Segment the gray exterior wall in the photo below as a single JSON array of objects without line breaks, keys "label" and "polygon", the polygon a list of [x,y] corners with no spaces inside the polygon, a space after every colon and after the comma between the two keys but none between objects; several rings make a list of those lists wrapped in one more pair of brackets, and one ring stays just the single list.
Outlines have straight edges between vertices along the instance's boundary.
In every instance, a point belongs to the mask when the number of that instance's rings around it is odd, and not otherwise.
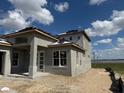
[{"label": "gray exterior wall", "polygon": [[[84,52],[76,48],[70,47],[54,47],[56,48],[52,48],[46,49],[45,64],[45,72],[47,72],[55,74],[59,74],[69,76],[75,76],[81,74],[79,73],[84,73],[90,69],[91,67],[91,62],[89,57],[84,54]],[[53,66],[53,58],[52,60],[53,52],[58,50],[62,50],[67,51],[67,66],[63,67],[57,67]]]},{"label": "gray exterior wall", "polygon": [[35,38],[35,41],[37,46],[48,47],[49,44],[56,42],[56,41],[52,39],[42,35],[35,34],[33,38]]},{"label": "gray exterior wall", "polygon": [[[77,44],[82,48],[83,48],[83,34],[79,33],[75,34],[69,35],[71,34],[67,35],[59,36],[62,37],[66,40],[70,42],[73,42]],[[72,40],[70,40],[70,37],[72,37]],[[77,38],[80,37],[80,39]]]},{"label": "gray exterior wall", "polygon": [[48,45],[54,42],[56,42],[56,40],[54,40],[43,35],[34,34],[34,35],[31,40],[30,45],[30,57],[29,70],[29,77],[34,78],[35,78],[37,70],[37,60],[38,46],[40,46],[46,48],[48,47]]},{"label": "gray exterior wall", "polygon": [[[91,44],[89,40],[88,42],[88,40],[84,35],[83,33],[78,33],[76,34],[70,34],[72,35],[69,34],[61,36],[59,37],[62,37],[70,42],[76,43],[77,44],[83,49],[85,49],[85,52],[87,56],[91,57]],[[72,40],[68,39],[71,37],[72,37]],[[80,37],[80,39],[77,38]]]},{"label": "gray exterior wall", "polygon": [[[30,43],[34,35],[32,34],[24,34],[26,35],[15,36],[17,37],[7,38],[6,40],[14,44],[13,46],[19,46],[26,45],[30,45]],[[19,43],[16,43],[16,39],[19,38],[23,38],[27,39],[27,42],[21,43],[23,42]]]},{"label": "gray exterior wall", "polygon": [[[31,54],[30,54],[30,50],[31,46],[30,48],[32,40],[35,40],[33,41],[36,47],[37,47],[37,51],[41,50],[46,51],[45,48],[42,47],[45,47],[46,47],[53,42],[55,42],[55,40],[53,40],[47,37],[41,35],[35,34],[29,34],[31,35],[26,35],[28,36],[24,35],[18,36],[18,37],[8,39],[8,41],[13,41],[13,43],[15,43],[13,47],[12,50],[12,55],[14,52],[18,52],[19,54],[19,65],[17,67],[13,67],[12,65],[11,72],[12,73],[21,73],[28,72],[30,64],[30,55],[33,55]],[[21,37],[25,37],[29,40],[28,41],[27,43],[21,43],[17,44],[16,45],[15,40],[17,38],[19,37],[23,38]],[[29,49],[25,49],[25,45],[29,45],[28,48]],[[38,46],[41,46],[41,48],[38,49]],[[14,59],[11,59],[11,63],[12,61]],[[34,58],[37,60],[37,57]]]},{"label": "gray exterior wall", "polygon": [[[15,67],[14,66],[10,66],[13,68],[11,68],[11,72],[12,74],[15,73],[21,73],[28,72],[29,60],[29,55],[30,57],[29,53],[29,50],[19,49],[13,48],[12,51],[12,55],[14,52],[18,52],[19,54],[19,65]],[[11,63],[13,60],[13,58],[11,58]]]},{"label": "gray exterior wall", "polygon": [[0,44],[0,52],[3,52],[4,54],[4,56],[2,64],[2,74],[5,76],[9,75],[11,70],[11,54],[10,56],[11,52],[10,54],[11,50],[10,48],[6,46],[1,46]]},{"label": "gray exterior wall", "polygon": [[[47,51],[46,56],[45,60],[46,58],[45,67],[45,71],[50,73],[64,75],[71,76],[71,63],[70,59],[71,61],[70,56],[70,51],[69,47],[62,47],[60,48],[49,48]],[[56,51],[58,50],[63,51],[61,50],[66,51],[67,55],[67,65],[65,67],[61,67],[53,66],[53,52]]]},{"label": "gray exterior wall", "polygon": [[73,48],[72,50],[71,48],[71,70],[72,74],[71,72],[72,76],[80,75],[78,74],[83,73],[87,71],[91,68],[91,62],[89,57],[84,54],[85,53],[81,51]]},{"label": "gray exterior wall", "polygon": [[91,44],[88,40],[88,39],[85,38],[87,37],[83,36],[83,47],[85,50],[86,57],[87,55],[91,61]]},{"label": "gray exterior wall", "polygon": [[[69,42],[73,42],[77,44],[83,49],[85,50],[85,53],[77,49],[73,48],[71,48],[70,53],[71,58],[69,59],[71,59],[70,63],[71,61],[71,75],[73,76],[80,75],[78,74],[83,73],[87,71],[91,68],[91,44],[89,40],[88,42],[88,39],[83,35],[85,34],[78,33],[77,34],[67,35],[59,36],[62,37],[69,41]],[[72,37],[72,40],[69,40],[70,37]],[[81,39],[78,39],[78,35],[80,38]]]},{"label": "gray exterior wall", "polygon": [[[45,68],[44,72],[49,72],[49,73],[65,75],[70,76],[74,76],[78,75],[87,71],[91,68],[90,53],[90,42],[82,35],[84,34],[77,34],[74,36],[72,36],[73,38],[72,42],[76,42],[74,43],[79,44],[82,49],[84,48],[85,50],[85,52],[77,48],[69,46],[61,47],[54,47],[52,48],[47,46],[57,41],[43,35],[35,34],[30,34],[28,35],[22,35],[17,37],[26,37],[28,40],[28,42],[27,43],[23,43],[17,44],[15,42],[16,37],[8,39],[8,40],[13,42],[14,43],[15,43],[12,47],[12,54],[15,50],[16,51],[20,53],[19,60],[19,66],[17,67],[12,67],[11,72],[14,73],[29,72],[29,76],[32,78],[34,78],[36,75],[37,70],[38,72],[37,65],[37,53],[40,51],[44,51],[45,53]],[[67,52],[67,66],[63,67],[57,67],[53,66],[53,52],[58,50],[63,50]],[[10,53],[10,50],[6,50],[8,53],[6,58],[11,57],[9,53]],[[8,72],[10,68],[6,69],[6,73],[10,73]],[[23,48],[26,46],[28,46],[28,48]],[[63,38],[69,38],[70,36],[66,37]],[[80,39],[78,39],[78,36],[80,36]],[[9,65],[8,63],[7,67]],[[12,58],[11,61],[12,63]],[[11,67],[10,65],[9,67]]]},{"label": "gray exterior wall", "polygon": [[[11,48],[11,54],[12,56],[14,52],[18,52],[19,54],[19,65],[15,67],[11,65],[11,73],[13,74],[17,73],[21,73],[28,72],[29,64],[29,60],[30,62],[29,57],[30,59],[30,53],[29,55],[30,51],[30,43],[34,35],[32,34],[23,34],[25,35],[21,35],[14,37],[10,38],[6,38],[8,39],[6,40],[10,42],[14,44],[13,45]],[[23,38],[27,39],[27,42],[22,43],[24,42],[22,42],[18,43],[20,42],[16,43],[16,39],[18,38]],[[11,64],[13,60],[13,59],[11,55]],[[27,46],[28,44],[28,49],[26,48],[25,50],[25,46]]]}]

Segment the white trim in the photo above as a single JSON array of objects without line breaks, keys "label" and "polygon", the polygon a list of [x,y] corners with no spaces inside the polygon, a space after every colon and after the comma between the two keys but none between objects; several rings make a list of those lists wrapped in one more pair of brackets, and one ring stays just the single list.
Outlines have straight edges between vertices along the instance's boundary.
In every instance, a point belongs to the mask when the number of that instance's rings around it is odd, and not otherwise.
[{"label": "white trim", "polygon": [[[40,50],[39,52],[38,50],[38,57],[37,62],[38,60],[37,64],[38,68],[39,71],[43,71],[44,73],[45,69],[45,51]],[[40,55],[41,51],[44,55],[43,56],[43,69],[40,69],[40,62],[39,64],[40,60]]]}]

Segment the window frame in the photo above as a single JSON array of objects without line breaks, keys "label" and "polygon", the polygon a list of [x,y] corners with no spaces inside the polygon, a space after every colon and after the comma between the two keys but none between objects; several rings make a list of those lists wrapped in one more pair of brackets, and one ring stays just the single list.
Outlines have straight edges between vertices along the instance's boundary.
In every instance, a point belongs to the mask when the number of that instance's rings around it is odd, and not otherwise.
[{"label": "window frame", "polygon": [[[66,50],[54,50],[52,53],[52,66],[55,67],[67,67],[67,51]],[[64,51],[66,53],[66,57],[65,58],[61,58],[61,54],[60,56],[61,52],[62,51]],[[59,53],[59,57],[58,58],[54,58],[54,52],[55,52],[58,51]],[[59,59],[59,65],[54,65],[54,59]],[[62,61],[60,60],[65,59],[66,60],[66,64],[64,65],[62,65]]]},{"label": "window frame", "polygon": [[[20,59],[19,61],[20,55],[19,51],[15,51],[12,53],[12,67],[18,67],[19,65],[19,63]],[[17,60],[17,65],[13,65],[13,60],[14,62],[15,58],[13,57],[15,52],[16,53],[18,54],[18,59],[15,60]]]}]

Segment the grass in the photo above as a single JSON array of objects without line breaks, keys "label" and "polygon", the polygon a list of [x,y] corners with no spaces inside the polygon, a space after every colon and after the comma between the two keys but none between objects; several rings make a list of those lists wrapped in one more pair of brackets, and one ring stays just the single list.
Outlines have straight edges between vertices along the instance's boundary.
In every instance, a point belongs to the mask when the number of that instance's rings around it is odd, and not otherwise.
[{"label": "grass", "polygon": [[103,68],[110,67],[116,72],[124,75],[124,63],[92,63],[92,68]]}]

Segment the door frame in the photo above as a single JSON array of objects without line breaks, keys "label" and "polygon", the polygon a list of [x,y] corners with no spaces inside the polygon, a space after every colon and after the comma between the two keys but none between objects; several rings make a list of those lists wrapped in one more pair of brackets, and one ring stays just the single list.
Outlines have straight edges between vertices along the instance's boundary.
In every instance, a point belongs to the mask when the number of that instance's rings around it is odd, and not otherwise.
[{"label": "door frame", "polygon": [[[45,71],[45,55],[45,51],[40,50],[39,52],[38,50],[38,62],[37,63],[38,71],[43,72]],[[40,53],[43,53],[44,54],[43,57],[43,69],[40,69]]]},{"label": "door frame", "polygon": [[5,60],[5,55],[6,57],[5,53],[7,52],[1,51],[0,52],[2,53],[1,58],[1,66],[0,71],[0,75],[3,75],[4,73],[4,72],[5,66],[4,68]]}]

